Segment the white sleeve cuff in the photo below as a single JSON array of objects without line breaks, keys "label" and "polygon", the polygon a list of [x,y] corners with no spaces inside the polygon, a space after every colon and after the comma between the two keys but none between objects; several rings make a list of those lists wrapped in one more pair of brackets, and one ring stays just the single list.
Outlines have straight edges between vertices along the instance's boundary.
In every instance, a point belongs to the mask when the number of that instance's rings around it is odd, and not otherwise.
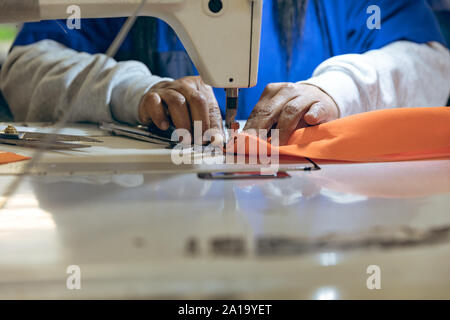
[{"label": "white sleeve cuff", "polygon": [[111,109],[114,119],[120,122],[131,124],[139,124],[139,109],[140,103],[144,95],[149,91],[151,87],[160,82],[165,81],[173,81],[173,79],[167,78],[162,78],[148,74],[131,77],[124,79],[114,87],[112,98]]},{"label": "white sleeve cuff", "polygon": [[340,117],[344,117],[356,113],[361,112],[359,104],[360,97],[358,88],[351,76],[348,75],[344,72],[336,70],[330,70],[300,83],[303,83],[313,85],[319,88],[330,96],[338,106]]}]

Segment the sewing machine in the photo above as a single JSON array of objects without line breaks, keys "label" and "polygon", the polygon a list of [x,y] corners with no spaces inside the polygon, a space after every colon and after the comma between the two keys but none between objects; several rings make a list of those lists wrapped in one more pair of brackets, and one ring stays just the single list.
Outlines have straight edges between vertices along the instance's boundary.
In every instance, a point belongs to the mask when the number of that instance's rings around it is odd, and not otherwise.
[{"label": "sewing machine", "polygon": [[[256,85],[258,72],[262,8],[262,0],[223,1],[219,0],[110,0],[80,0],[75,3],[80,8],[81,18],[99,18],[133,16],[139,7],[138,15],[157,17],[167,22],[174,30],[182,42],[204,81],[211,86],[226,89],[227,100],[226,113],[226,124],[228,128],[232,127],[236,114],[239,88],[248,88]],[[20,22],[59,19],[65,19],[69,18],[68,8],[75,4],[72,0],[0,0],[0,23],[9,22]]]}]

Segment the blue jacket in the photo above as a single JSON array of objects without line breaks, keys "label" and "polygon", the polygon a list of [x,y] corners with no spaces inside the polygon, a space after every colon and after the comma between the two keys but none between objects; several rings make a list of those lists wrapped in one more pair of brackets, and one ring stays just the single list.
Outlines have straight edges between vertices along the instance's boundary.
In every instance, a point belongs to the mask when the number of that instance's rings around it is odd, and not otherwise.
[{"label": "blue jacket", "polygon": [[[397,40],[407,40],[419,43],[434,41],[445,43],[436,20],[426,0],[310,0],[307,9],[302,39],[294,50],[291,69],[287,71],[285,53],[279,42],[275,26],[271,0],[265,0],[264,5],[260,63],[258,85],[250,89],[242,90],[238,118],[247,119],[266,85],[272,82],[294,82],[308,79],[319,64],[332,56],[353,53],[363,53],[372,49],[377,49]],[[126,18],[111,18],[107,19],[82,19],[81,30],[68,30],[64,21],[48,21],[25,24],[16,39],[14,45],[26,45],[45,39],[52,39],[76,50],[91,53],[105,53],[124,22]],[[173,32],[163,21],[158,21],[158,36],[156,48],[152,48],[158,58],[158,71],[151,70],[154,74],[176,78],[197,73],[179,40],[171,41],[174,37]],[[130,34],[116,56],[117,60],[139,60],[135,42]],[[366,12],[369,5],[378,5],[381,10],[381,29],[368,29],[366,22],[370,15]],[[224,89],[215,89],[220,107],[224,107]]]}]

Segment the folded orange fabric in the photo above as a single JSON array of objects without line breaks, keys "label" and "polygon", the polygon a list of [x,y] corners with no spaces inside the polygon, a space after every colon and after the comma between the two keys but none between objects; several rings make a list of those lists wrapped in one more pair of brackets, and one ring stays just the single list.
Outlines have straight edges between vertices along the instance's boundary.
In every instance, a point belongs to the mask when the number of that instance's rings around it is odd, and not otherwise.
[{"label": "folded orange fabric", "polygon": [[[450,107],[422,107],[420,108],[401,108],[380,110],[353,115],[320,125],[301,129],[294,132],[287,145],[277,148],[280,155],[312,158],[317,159],[364,162],[379,161],[390,161],[441,158],[450,157]],[[245,154],[255,154],[254,149],[248,147],[250,142],[256,143],[257,137],[246,135]],[[267,142],[259,140],[259,148],[272,147]],[[228,146],[227,151],[235,151],[235,146]]]},{"label": "folded orange fabric", "polygon": [[14,153],[0,151],[0,164],[5,164],[13,162],[21,161],[30,159],[29,157],[21,156]]}]

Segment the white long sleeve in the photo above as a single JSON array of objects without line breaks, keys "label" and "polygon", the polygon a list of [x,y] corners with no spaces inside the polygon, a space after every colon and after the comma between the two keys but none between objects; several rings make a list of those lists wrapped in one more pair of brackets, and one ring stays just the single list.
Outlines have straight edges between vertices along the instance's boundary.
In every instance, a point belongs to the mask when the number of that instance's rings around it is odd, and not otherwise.
[{"label": "white long sleeve", "polygon": [[449,50],[442,45],[436,42],[421,44],[405,41],[397,41],[380,49],[369,51],[363,54],[349,54],[333,57],[325,61],[316,68],[312,78],[304,82],[317,86],[330,95],[338,105],[341,117],[363,112],[379,109],[401,107],[443,106],[447,103],[450,93],[450,57]]},{"label": "white long sleeve", "polygon": [[99,122],[115,120],[132,124],[138,123],[138,109],[141,98],[150,87],[163,80],[172,80],[152,75],[143,63],[136,61],[117,62],[103,54],[94,55],[78,52],[52,40],[44,40],[27,46],[17,46],[11,51],[1,71],[0,86],[13,114],[16,121],[57,121],[70,106],[71,110],[69,121],[74,122]]}]

